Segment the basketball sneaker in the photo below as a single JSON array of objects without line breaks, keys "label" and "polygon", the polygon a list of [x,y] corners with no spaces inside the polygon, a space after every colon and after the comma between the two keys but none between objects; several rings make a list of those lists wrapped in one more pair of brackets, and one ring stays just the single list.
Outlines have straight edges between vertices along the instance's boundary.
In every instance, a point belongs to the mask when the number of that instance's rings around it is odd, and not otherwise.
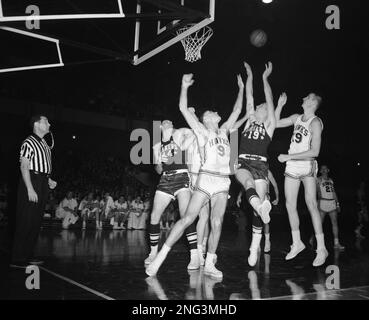
[{"label": "basketball sneaker", "polygon": [[218,279],[222,279],[223,277],[223,273],[215,267],[213,263],[209,263],[205,265],[204,270],[204,274],[215,278]]},{"label": "basketball sneaker", "polygon": [[194,249],[192,250],[191,251],[191,257],[190,262],[187,267],[188,270],[196,270],[200,268],[200,259],[198,251],[198,249]]},{"label": "basketball sneaker", "polygon": [[285,258],[285,260],[290,260],[294,258],[301,252],[305,249],[305,247],[304,243],[300,241],[301,242],[299,242],[295,244],[291,245],[291,249],[290,251]]},{"label": "basketball sneaker", "polygon": [[326,259],[328,256],[328,251],[324,248],[322,249],[316,250],[317,255],[313,262],[313,266],[316,267],[320,266],[324,264]]},{"label": "basketball sneaker", "polygon": [[144,264],[147,265],[151,264],[151,263],[155,258],[157,254],[154,254],[150,253],[148,257],[145,259]]},{"label": "basketball sneaker", "polygon": [[269,201],[270,200],[264,200],[262,204],[259,206],[257,211],[262,220],[264,224],[268,224],[270,221],[270,217],[269,212],[271,211],[272,207]]},{"label": "basketball sneaker", "polygon": [[204,266],[205,264],[205,256],[202,250],[202,246],[199,246],[198,249],[198,255],[200,263],[200,266]]}]

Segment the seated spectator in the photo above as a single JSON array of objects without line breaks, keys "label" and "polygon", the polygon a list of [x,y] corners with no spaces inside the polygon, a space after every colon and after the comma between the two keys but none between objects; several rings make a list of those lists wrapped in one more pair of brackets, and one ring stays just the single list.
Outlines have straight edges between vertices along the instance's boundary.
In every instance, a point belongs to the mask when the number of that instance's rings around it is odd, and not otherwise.
[{"label": "seated spectator", "polygon": [[128,217],[129,212],[128,211],[128,204],[124,197],[125,196],[120,196],[118,200],[114,203],[115,208],[113,209],[114,215],[114,224],[113,229],[124,229],[124,225]]},{"label": "seated spectator", "polygon": [[98,230],[99,226],[99,210],[100,210],[99,206],[99,202],[95,199],[94,200],[94,195],[91,191],[87,196],[88,197],[81,201],[79,208],[79,210],[81,210],[82,225],[82,229],[86,229],[86,223],[88,219],[94,219],[96,223],[96,227]]},{"label": "seated spectator", "polygon": [[103,198],[100,202],[100,206],[101,212],[100,210],[99,225],[99,229],[102,229],[102,222],[105,220],[109,220],[111,225],[114,225],[114,212],[111,211],[114,209],[114,201],[112,197],[111,198],[110,193],[106,192],[104,195],[104,200]]},{"label": "seated spectator", "polygon": [[147,216],[144,212],[144,206],[143,201],[142,201],[140,196],[137,196],[135,200],[131,202],[131,208],[129,217],[128,222],[128,229],[145,229],[146,227],[146,222]]},{"label": "seated spectator", "polygon": [[58,204],[53,192],[49,192],[49,197],[45,207],[45,212],[44,217],[46,218],[50,218],[55,217],[56,211],[58,207]]},{"label": "seated spectator", "polygon": [[78,218],[77,210],[78,204],[76,200],[73,196],[73,192],[69,191],[66,196],[59,205],[56,211],[56,217],[59,219],[63,219],[62,225],[64,229],[68,229],[68,228],[71,224],[75,224],[77,222]]}]

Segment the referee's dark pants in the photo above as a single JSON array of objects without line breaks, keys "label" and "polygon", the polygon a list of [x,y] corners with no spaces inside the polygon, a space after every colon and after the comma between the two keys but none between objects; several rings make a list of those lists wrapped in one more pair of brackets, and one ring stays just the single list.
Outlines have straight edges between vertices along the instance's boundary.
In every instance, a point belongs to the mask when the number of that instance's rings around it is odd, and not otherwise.
[{"label": "referee's dark pants", "polygon": [[38,197],[38,201],[37,203],[29,201],[27,189],[22,177],[20,179],[18,190],[16,218],[16,228],[13,246],[12,257],[12,262],[28,262],[33,256],[33,251],[37,241],[49,192],[48,177],[46,174],[36,173],[30,170],[30,176],[33,187]]}]

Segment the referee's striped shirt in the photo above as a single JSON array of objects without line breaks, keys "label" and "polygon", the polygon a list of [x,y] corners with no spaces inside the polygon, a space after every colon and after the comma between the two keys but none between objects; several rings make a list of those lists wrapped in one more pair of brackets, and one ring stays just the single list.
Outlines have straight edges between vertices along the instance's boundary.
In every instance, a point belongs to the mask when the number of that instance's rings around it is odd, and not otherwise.
[{"label": "referee's striped shirt", "polygon": [[35,134],[32,134],[26,138],[23,142],[21,147],[20,156],[20,162],[22,157],[24,157],[28,159],[30,163],[30,170],[38,172],[47,174],[51,174],[52,169],[51,158],[51,150],[46,141]]}]

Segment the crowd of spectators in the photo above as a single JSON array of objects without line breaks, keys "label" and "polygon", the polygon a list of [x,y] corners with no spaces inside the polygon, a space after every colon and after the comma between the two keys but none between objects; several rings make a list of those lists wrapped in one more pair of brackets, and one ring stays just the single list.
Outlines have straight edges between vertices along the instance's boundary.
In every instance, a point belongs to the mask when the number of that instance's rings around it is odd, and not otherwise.
[{"label": "crowd of spectators", "polygon": [[[139,172],[138,168],[129,164],[119,157],[85,152],[79,153],[66,153],[55,164],[53,175],[58,184],[56,189],[50,191],[48,200],[46,205],[44,218],[50,220],[60,220],[62,227],[66,229],[73,226],[84,229],[91,227],[99,229],[109,225],[114,229],[146,229],[147,221],[150,215],[153,196],[153,191],[150,187],[137,180],[136,176]],[[0,222],[4,223],[8,214],[8,186],[3,182],[0,186]],[[178,215],[178,208],[173,201],[163,215],[162,229],[168,228],[172,226]]]}]

